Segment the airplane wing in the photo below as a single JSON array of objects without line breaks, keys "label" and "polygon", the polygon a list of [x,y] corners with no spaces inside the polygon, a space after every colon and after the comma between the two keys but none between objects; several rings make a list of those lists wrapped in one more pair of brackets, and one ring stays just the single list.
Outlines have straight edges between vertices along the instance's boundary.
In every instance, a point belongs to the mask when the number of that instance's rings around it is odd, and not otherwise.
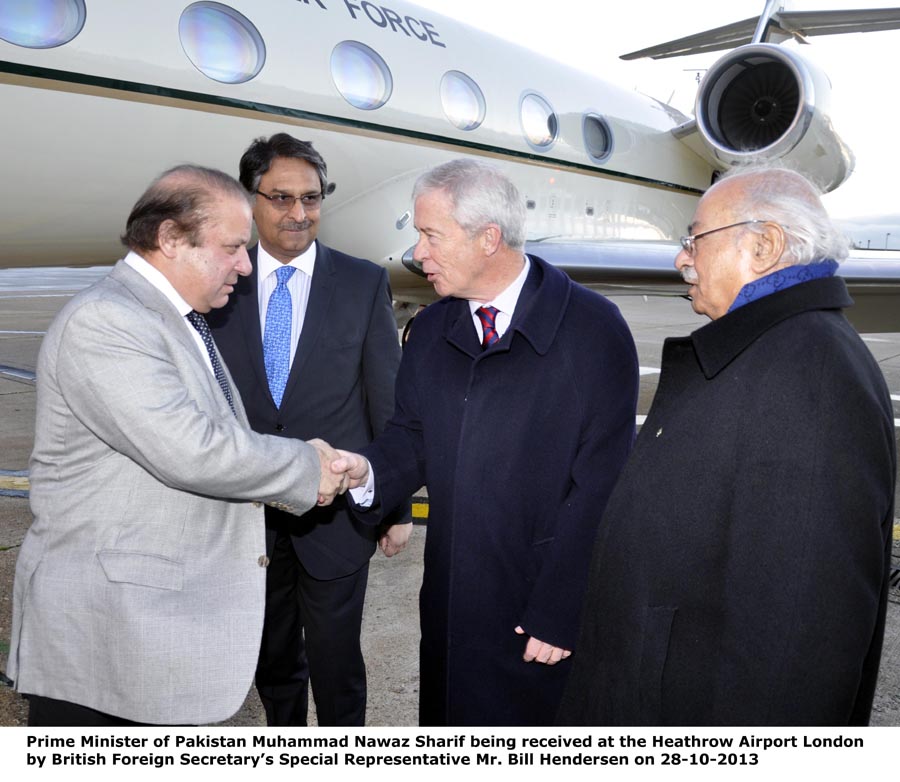
[{"label": "airplane wing", "polygon": [[[674,265],[674,259],[680,249],[678,244],[670,242],[573,242],[551,239],[526,243],[526,250],[562,268],[574,280],[606,295],[652,295],[685,296],[686,286]],[[892,333],[900,332],[900,307],[896,304],[900,293],[900,251],[857,251],[839,266],[839,273],[845,280],[856,304],[845,313],[858,332],[869,333],[873,332]]]},{"label": "airplane wing", "polygon": [[[767,29],[767,38],[782,40],[793,37],[801,41],[810,36],[900,29],[900,8],[883,9],[816,11],[779,11],[770,19]],[[626,54],[619,57],[625,61],[649,57],[655,59],[692,55],[734,48],[752,42],[758,23],[758,16]]]}]

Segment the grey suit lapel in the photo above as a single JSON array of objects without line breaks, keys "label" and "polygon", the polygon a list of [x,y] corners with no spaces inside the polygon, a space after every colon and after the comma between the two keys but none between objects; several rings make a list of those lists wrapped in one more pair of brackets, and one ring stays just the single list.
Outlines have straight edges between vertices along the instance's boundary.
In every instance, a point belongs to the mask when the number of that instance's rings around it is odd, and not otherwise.
[{"label": "grey suit lapel", "polygon": [[[212,389],[214,397],[231,414],[227,401],[215,378],[209,370],[199,351],[193,336],[190,331],[192,327],[165,296],[143,276],[123,261],[119,261],[110,273],[109,277],[129,290],[140,304],[160,318],[164,326],[191,354],[197,357],[199,369],[204,382]],[[248,420],[235,384],[222,355],[216,350],[231,388],[237,417],[241,423],[248,425]]]}]

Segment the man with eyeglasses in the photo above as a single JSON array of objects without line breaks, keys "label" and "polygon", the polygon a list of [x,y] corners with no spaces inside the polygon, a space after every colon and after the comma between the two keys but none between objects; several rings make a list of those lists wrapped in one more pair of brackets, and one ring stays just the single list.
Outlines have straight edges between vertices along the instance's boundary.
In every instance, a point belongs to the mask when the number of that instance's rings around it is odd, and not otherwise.
[{"label": "man with eyeglasses", "polygon": [[841,311],[853,303],[836,270],[849,245],[829,220],[815,188],[802,175],[780,168],[750,167],[720,179],[702,198],[675,262],[688,285],[693,309],[713,320],[689,336],[665,341],[658,390],[632,455],[611,498],[593,554],[591,579],[573,670],[558,721],[565,725],[864,725],[869,721],[884,632],[896,469],[895,436],[891,399],[877,363]]},{"label": "man with eyeglasses", "polygon": [[[331,249],[317,240],[323,198],[332,192],[324,159],[311,144],[281,133],[253,141],[240,160],[240,181],[253,198],[253,216],[260,243],[249,251],[253,272],[239,281],[228,305],[210,319],[210,327],[236,383],[254,431],[305,440],[309,431],[342,447],[361,448],[380,432],[393,410],[393,386],[401,354],[387,274],[382,267]],[[255,682],[271,726],[307,725],[308,684],[311,680],[318,725],[363,726],[366,716],[366,672],[360,645],[360,630],[369,561],[380,533],[354,521],[342,500],[337,506],[313,508],[299,525],[277,509],[266,508],[268,566],[265,625]],[[380,537],[382,551],[389,557],[405,546],[412,525],[396,524],[383,528]]]}]

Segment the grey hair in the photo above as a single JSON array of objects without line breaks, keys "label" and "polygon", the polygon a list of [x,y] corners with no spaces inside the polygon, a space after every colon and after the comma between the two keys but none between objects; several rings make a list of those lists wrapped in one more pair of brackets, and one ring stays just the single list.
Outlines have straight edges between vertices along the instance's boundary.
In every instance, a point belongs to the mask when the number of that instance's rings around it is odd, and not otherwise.
[{"label": "grey hair", "polygon": [[455,159],[427,171],[416,181],[413,191],[413,200],[426,193],[439,190],[445,192],[453,204],[452,217],[471,236],[492,223],[499,225],[503,242],[512,250],[524,249],[526,213],[524,200],[511,180],[495,167],[474,159]]},{"label": "grey hair", "polygon": [[[770,163],[755,163],[734,168],[720,178],[718,182],[735,181],[740,182],[740,192],[730,206],[737,219],[759,219],[778,223],[785,232],[786,243],[782,260],[788,264],[801,265],[825,259],[833,259],[839,263],[848,257],[851,245],[850,240],[831,220],[820,199],[821,191],[808,179],[798,172],[783,166]],[[760,225],[749,225],[746,229],[759,233],[765,229]]]}]

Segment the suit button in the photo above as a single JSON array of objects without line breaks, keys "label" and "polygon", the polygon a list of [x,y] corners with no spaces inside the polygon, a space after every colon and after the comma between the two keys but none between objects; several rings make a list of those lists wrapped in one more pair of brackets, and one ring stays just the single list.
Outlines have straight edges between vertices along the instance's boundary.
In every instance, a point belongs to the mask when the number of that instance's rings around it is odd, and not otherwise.
[{"label": "suit button", "polygon": [[283,424],[279,423],[275,425],[275,431],[280,432],[284,431],[285,427]]},{"label": "suit button", "polygon": [[258,563],[260,567],[264,567],[264,568],[268,566],[270,561],[266,555],[261,555],[258,559]]}]

